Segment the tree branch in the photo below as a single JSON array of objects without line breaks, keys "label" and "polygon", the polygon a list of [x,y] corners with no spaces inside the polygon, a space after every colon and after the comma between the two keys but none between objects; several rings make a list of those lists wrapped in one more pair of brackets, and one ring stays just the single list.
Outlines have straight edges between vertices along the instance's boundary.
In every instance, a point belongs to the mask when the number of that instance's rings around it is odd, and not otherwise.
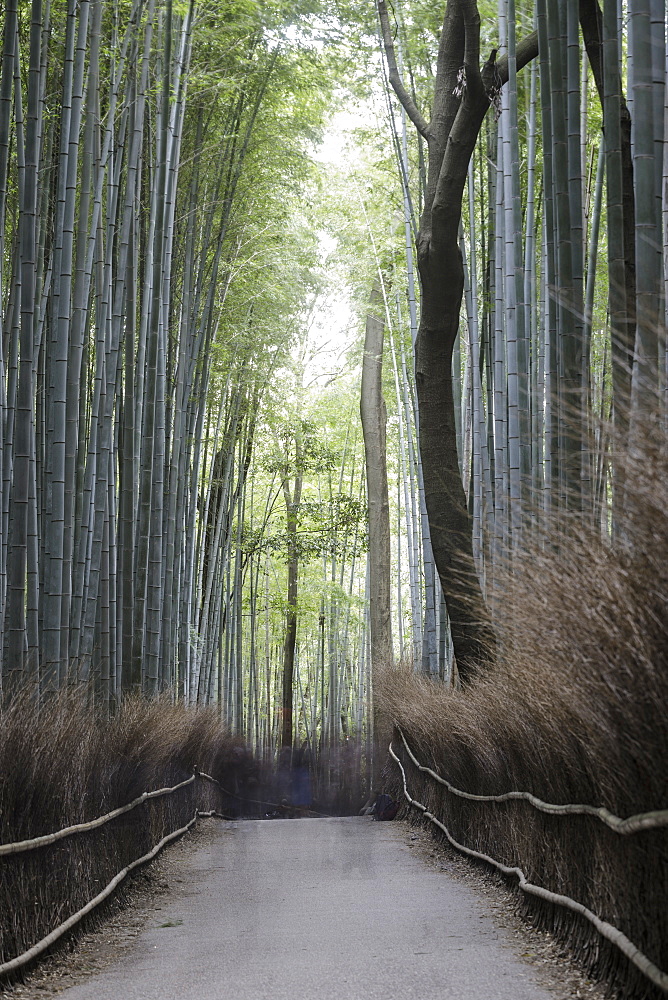
[{"label": "tree branch", "polygon": [[430,139],[429,126],[406,89],[401,79],[397,65],[393,39],[385,0],[377,0],[377,7],[383,40],[388,66],[389,79],[398,99],[420,134],[426,139]]},{"label": "tree branch", "polygon": [[601,105],[602,108],[604,104],[604,85],[602,51],[602,15],[598,0],[579,0],[579,17],[584,41],[588,58],[591,66]]},{"label": "tree branch", "polygon": [[[516,52],[516,56],[517,72],[522,69],[538,55],[538,33],[535,31],[530,34],[517,45]],[[500,57],[496,64],[502,85],[508,82],[508,61],[507,56]]]},{"label": "tree branch", "polygon": [[464,63],[466,74],[466,82],[467,88],[473,87],[477,94],[482,88],[480,73],[480,18],[477,4],[477,0],[460,0],[460,5],[463,17],[465,32]]},{"label": "tree branch", "polygon": [[[448,138],[448,142],[439,175],[433,206],[433,210],[439,217],[439,227],[432,226],[432,240],[435,245],[456,246],[458,238],[458,229],[461,216],[461,202],[469,164],[484,118],[490,106],[489,98],[482,86],[473,88],[468,85]],[[538,55],[538,41],[537,32],[533,32],[517,45],[517,70],[521,69]],[[499,84],[504,85],[508,80],[508,62],[505,56],[496,61]],[[476,26],[472,24],[467,31],[469,35],[472,26],[474,33]],[[478,82],[482,78],[478,69]],[[474,37],[470,44],[475,45]]]}]

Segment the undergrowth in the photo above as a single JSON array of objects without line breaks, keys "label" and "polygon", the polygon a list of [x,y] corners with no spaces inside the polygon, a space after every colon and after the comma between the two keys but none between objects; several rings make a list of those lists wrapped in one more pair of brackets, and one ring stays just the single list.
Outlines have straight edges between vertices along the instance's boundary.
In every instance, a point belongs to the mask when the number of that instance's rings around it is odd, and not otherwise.
[{"label": "undergrowth", "polygon": [[[494,605],[499,647],[497,663],[462,690],[450,689],[406,670],[387,671],[382,680],[380,696],[383,715],[401,728],[420,763],[431,767],[460,789],[486,795],[522,789],[553,803],[585,803],[605,807],[621,817],[667,807],[668,743],[668,461],[651,428],[642,451],[624,458],[625,492],[613,543],[596,530],[575,529],[566,519],[536,538],[496,587]],[[535,811],[527,802],[479,803],[462,800],[416,770],[395,737],[394,748],[402,757],[410,793],[444,822],[455,839],[508,865],[522,868],[529,881],[574,898],[619,929],[660,968],[668,971],[668,830],[664,828],[620,836],[591,816],[551,816]],[[623,1000],[663,996],[582,918],[525,895],[522,905],[530,918],[565,941],[591,974],[606,981]],[[405,803],[398,767],[387,761],[388,791]]]}]

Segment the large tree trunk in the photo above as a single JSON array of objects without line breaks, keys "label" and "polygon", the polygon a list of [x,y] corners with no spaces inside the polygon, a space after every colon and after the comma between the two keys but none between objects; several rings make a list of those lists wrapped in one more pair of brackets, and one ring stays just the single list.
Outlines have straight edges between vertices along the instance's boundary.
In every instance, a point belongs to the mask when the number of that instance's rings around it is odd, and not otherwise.
[{"label": "large tree trunk", "polygon": [[372,672],[393,662],[391,616],[390,536],[389,505],[386,460],[386,407],[382,392],[382,377],[384,322],[381,316],[382,300],[377,286],[372,290],[369,311],[367,317],[362,368],[360,410],[365,450],[369,531],[369,572],[370,640]]},{"label": "large tree trunk", "polygon": [[[484,117],[498,89],[508,80],[508,59],[496,60],[495,50],[481,71],[479,63],[480,19],[475,0],[448,0],[441,35],[431,121],[427,123],[404,87],[399,76],[385,0],[377,0],[390,81],[409,116],[427,142],[429,154],[427,190],[418,239],[418,262],[421,285],[421,316],[416,345],[416,378],[420,425],[420,448],[423,466],[425,493],[434,556],[447,606],[456,661],[461,681],[466,682],[494,658],[496,645],[494,632],[476,573],[472,550],[472,525],[461,480],[457,453],[452,375],[452,353],[458,330],[464,280],[459,241],[462,201],[469,163]],[[516,63],[519,70],[537,54],[537,37],[534,33],[517,46]]]},{"label": "large tree trunk", "polygon": [[[609,0],[605,2],[603,15],[598,0],[579,0],[579,16],[583,37],[603,112],[607,206],[607,244],[613,399],[613,412],[617,446],[624,445],[628,438],[636,312],[635,198],[631,141],[631,118],[622,89],[620,41],[617,36],[617,9]],[[617,530],[623,521],[625,506],[624,463],[614,463],[613,530]]]},{"label": "large tree trunk", "polygon": [[[464,682],[471,677],[479,665],[490,660],[494,653],[494,635],[475,569],[472,547],[472,526],[462,482],[457,452],[452,373],[452,354],[459,323],[459,310],[463,288],[463,268],[457,245],[452,253],[420,248],[418,260],[422,286],[422,314],[416,345],[416,382],[420,421],[420,447],[433,552],[446,601],[455,656],[460,677]],[[432,275],[439,270],[448,276],[448,281],[432,280]]]}]

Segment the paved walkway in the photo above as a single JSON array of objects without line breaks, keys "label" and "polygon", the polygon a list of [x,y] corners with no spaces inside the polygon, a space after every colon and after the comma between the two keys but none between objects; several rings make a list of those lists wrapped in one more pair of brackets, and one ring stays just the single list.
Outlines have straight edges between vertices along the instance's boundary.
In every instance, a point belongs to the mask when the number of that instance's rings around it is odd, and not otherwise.
[{"label": "paved walkway", "polygon": [[67,1000],[284,1000],[431,1000],[555,1000],[536,982],[533,970],[514,955],[510,945],[488,915],[486,903],[470,888],[429,867],[408,845],[405,826],[354,818],[223,823],[210,843],[195,849],[183,864],[182,883],[161,900],[161,911],[149,922],[123,960],[60,995]]}]

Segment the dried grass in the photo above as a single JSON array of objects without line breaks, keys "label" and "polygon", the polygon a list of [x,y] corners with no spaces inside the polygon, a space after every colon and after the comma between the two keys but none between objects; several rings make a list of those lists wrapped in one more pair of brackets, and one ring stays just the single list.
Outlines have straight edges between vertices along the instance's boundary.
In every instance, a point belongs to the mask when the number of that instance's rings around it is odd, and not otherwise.
[{"label": "dried grass", "polygon": [[[626,490],[624,523],[614,544],[602,541],[599,533],[561,523],[539,538],[501,583],[496,602],[501,654],[497,666],[482,674],[463,690],[450,690],[404,670],[386,672],[381,685],[382,711],[400,726],[418,759],[464,790],[486,794],[525,789],[550,802],[603,805],[621,817],[668,806],[667,784],[668,766],[668,465],[663,439],[655,426],[647,428],[642,449],[624,459]],[[668,969],[668,830],[645,831],[623,838],[589,816],[545,816],[524,802],[478,804],[458,799],[417,771],[403,753],[410,792],[446,823],[454,838],[507,864],[521,866],[530,881],[575,898],[624,932],[659,968]],[[523,906],[532,918],[567,942],[589,972],[604,980],[625,1000],[662,996],[613,947],[606,944],[586,921],[553,907],[525,899]],[[389,761],[388,773],[395,797],[402,797],[398,768]]]},{"label": "dried grass", "polygon": [[[217,778],[226,787],[237,791],[254,771],[247,751],[222,728],[215,711],[193,711],[164,702],[127,700],[115,718],[103,721],[91,711],[82,692],[68,692],[47,702],[38,712],[29,698],[18,699],[0,715],[0,843],[9,843],[50,833],[72,824],[88,821],[132,800],[146,790],[174,785],[190,776],[195,766]],[[221,809],[221,796],[214,784],[199,781],[174,794],[149,801],[97,830],[65,838],[55,844],[29,852],[0,858],[0,963],[23,952],[96,895],[126,864],[148,852],[164,835],[186,824],[196,809]]]}]

